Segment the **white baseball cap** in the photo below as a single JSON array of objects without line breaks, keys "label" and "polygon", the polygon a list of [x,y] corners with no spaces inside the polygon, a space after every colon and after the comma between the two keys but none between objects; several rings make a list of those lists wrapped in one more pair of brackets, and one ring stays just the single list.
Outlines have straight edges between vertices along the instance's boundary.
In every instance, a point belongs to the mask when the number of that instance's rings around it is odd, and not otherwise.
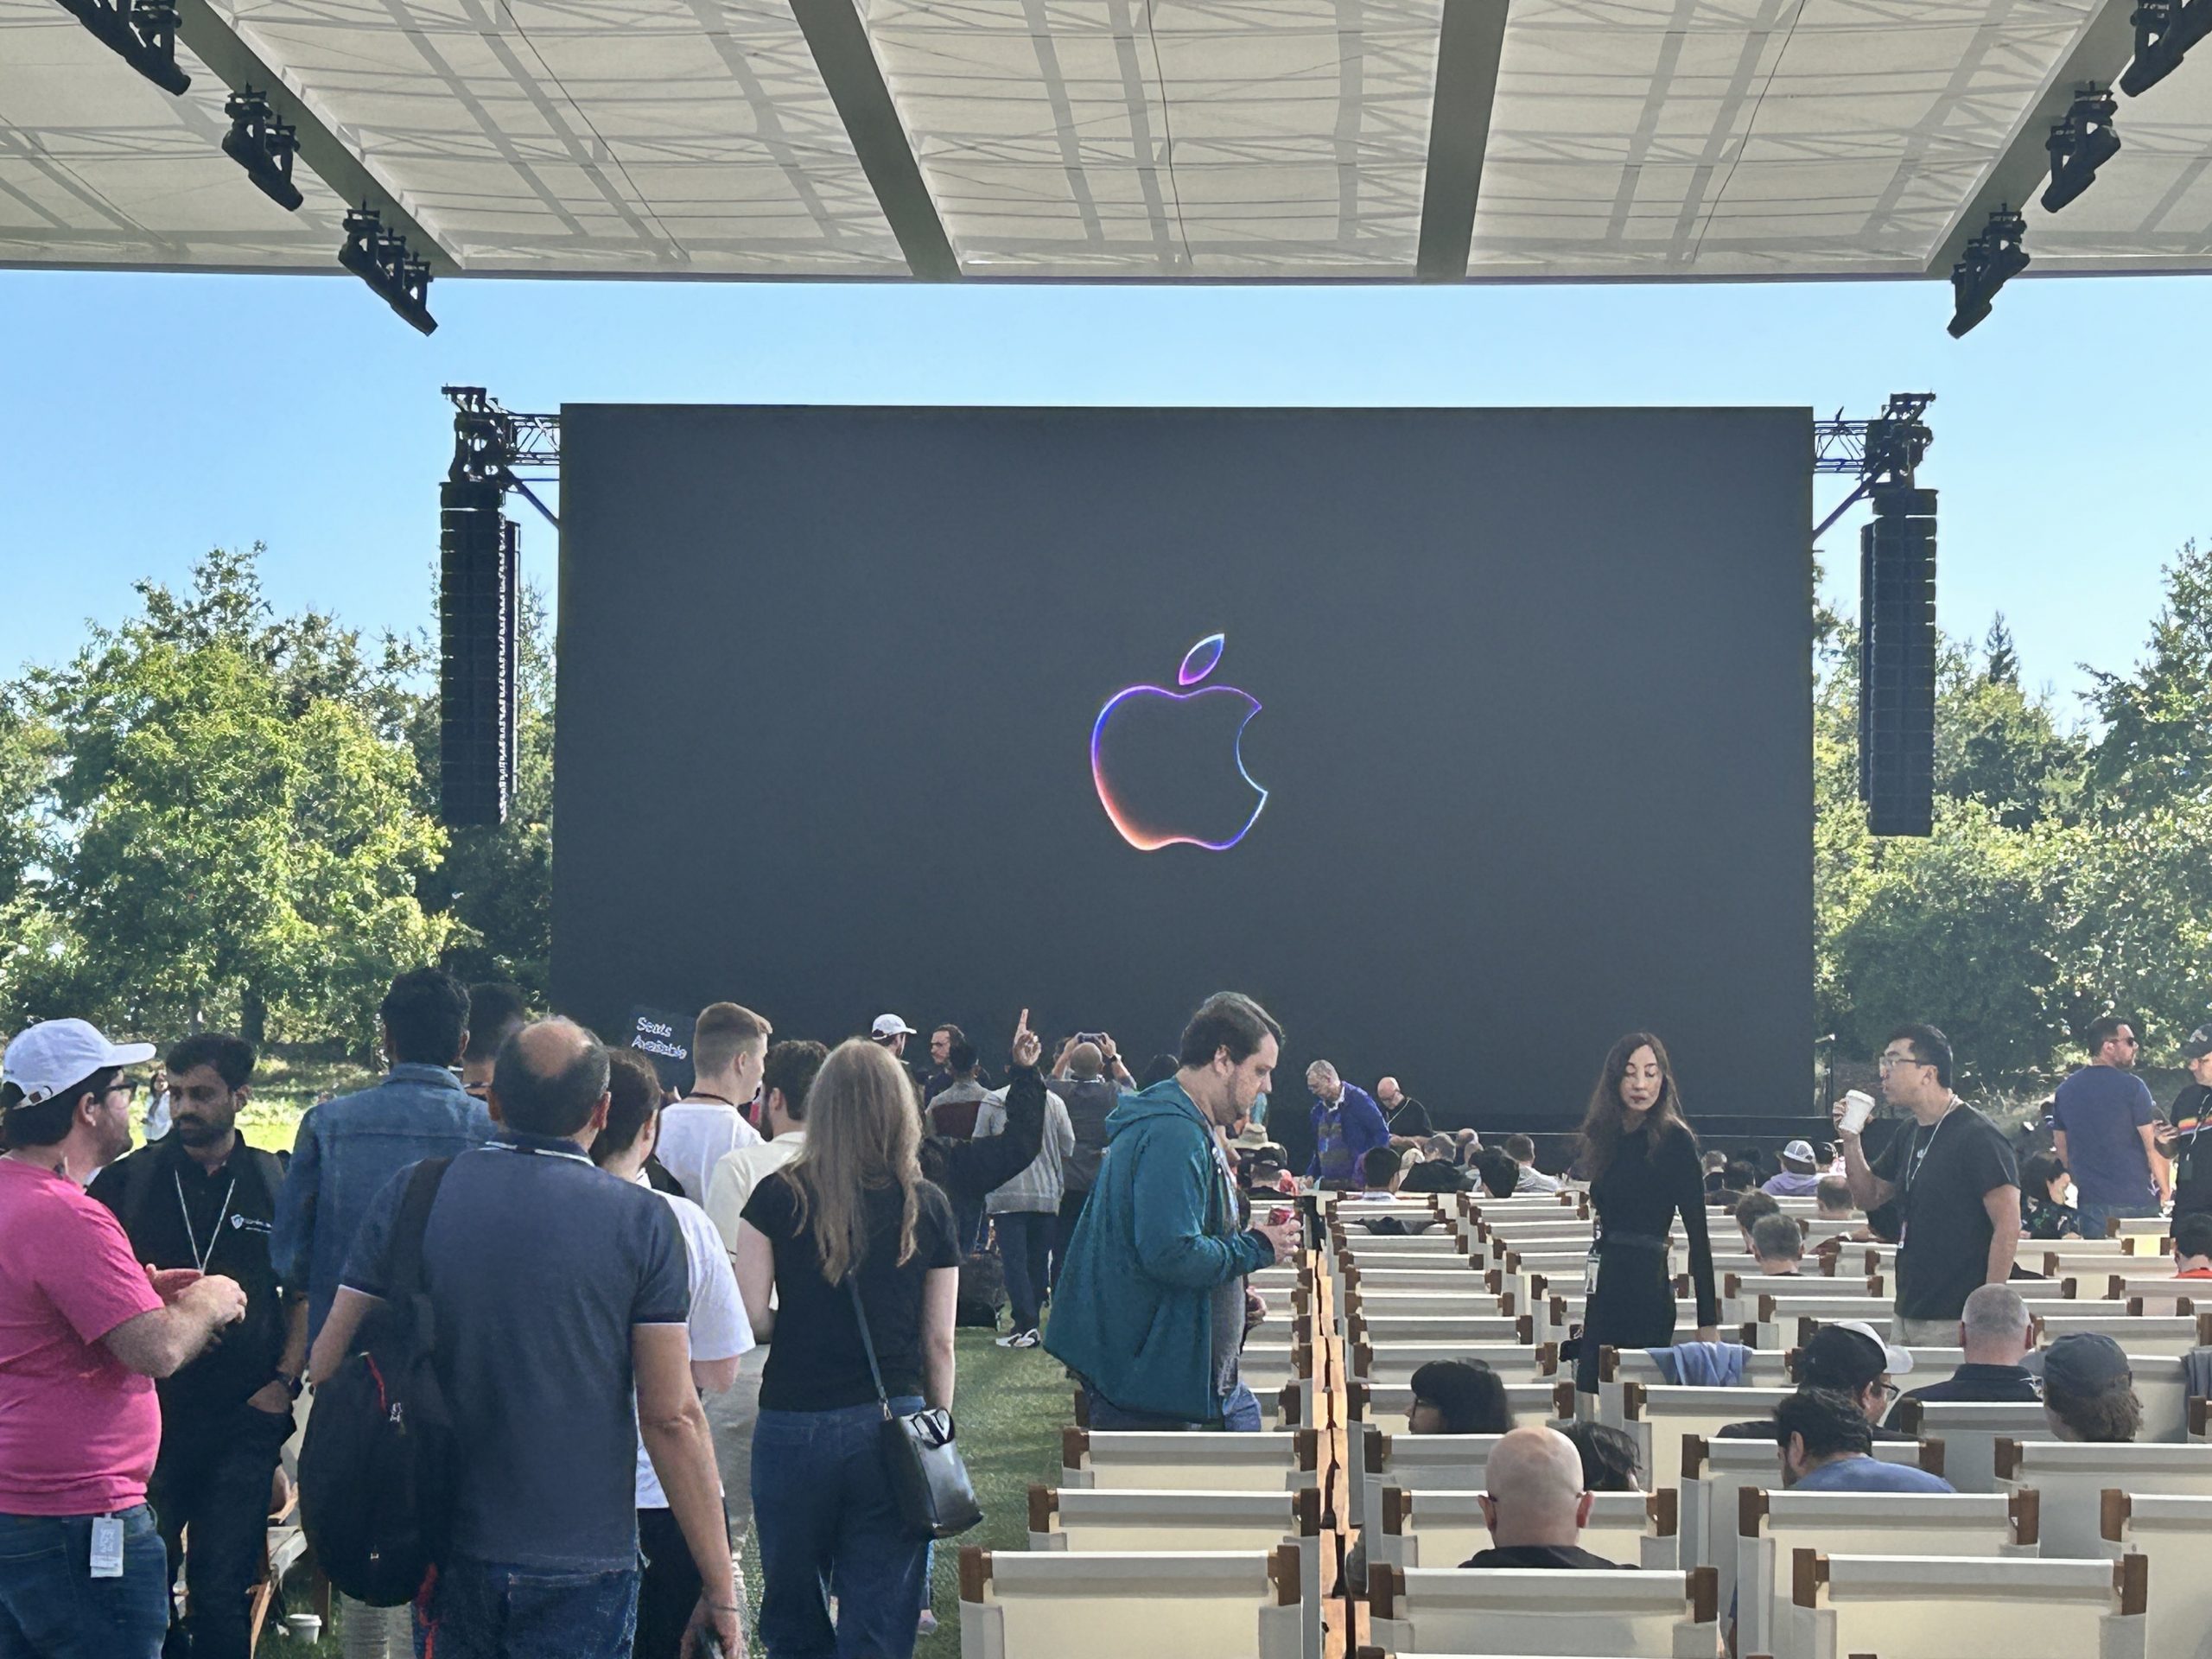
[{"label": "white baseball cap", "polygon": [[1808,1141],[1801,1139],[1789,1141],[1780,1154],[1785,1161],[1792,1161],[1810,1166],[1816,1162],[1815,1155],[1813,1148]]},{"label": "white baseball cap", "polygon": [[915,1028],[910,1027],[899,1016],[889,1013],[878,1017],[873,1024],[872,1033],[875,1038],[888,1038],[908,1034],[916,1034]]},{"label": "white baseball cap", "polygon": [[143,1043],[115,1045],[87,1021],[72,1018],[44,1021],[25,1029],[9,1043],[0,1064],[0,1081],[15,1084],[22,1090],[26,1103],[37,1103],[105,1069],[140,1065],[156,1055],[156,1045]]}]

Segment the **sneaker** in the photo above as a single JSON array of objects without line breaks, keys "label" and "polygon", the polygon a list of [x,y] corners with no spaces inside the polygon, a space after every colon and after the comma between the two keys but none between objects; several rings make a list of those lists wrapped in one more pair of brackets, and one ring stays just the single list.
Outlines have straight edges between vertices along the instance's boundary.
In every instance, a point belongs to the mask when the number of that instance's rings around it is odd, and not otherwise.
[{"label": "sneaker", "polygon": [[925,1637],[935,1634],[938,1628],[938,1622],[934,1611],[925,1608],[920,1614],[918,1623],[918,1637]]},{"label": "sneaker", "polygon": [[1026,1333],[1017,1330],[994,1338],[995,1345],[1003,1348],[1011,1348],[1020,1344],[1022,1338]]},{"label": "sneaker", "polygon": [[1033,1328],[1016,1334],[1007,1340],[1006,1345],[1012,1348],[1023,1349],[1034,1349],[1041,1345],[1041,1338],[1039,1331]]}]

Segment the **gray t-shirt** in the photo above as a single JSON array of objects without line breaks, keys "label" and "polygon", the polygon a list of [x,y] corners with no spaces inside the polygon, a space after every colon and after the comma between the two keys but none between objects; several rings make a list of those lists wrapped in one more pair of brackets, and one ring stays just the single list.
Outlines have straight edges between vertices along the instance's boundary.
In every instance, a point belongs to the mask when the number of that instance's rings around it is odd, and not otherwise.
[{"label": "gray t-shirt", "polygon": [[[1246,1279],[1240,1274],[1215,1286],[1211,1293],[1211,1364],[1217,1398],[1226,1400],[1239,1384],[1241,1354],[1246,1335]],[[1236,1232],[1237,1205],[1236,1185],[1217,1142],[1214,1150],[1217,1174],[1224,1185],[1228,1232]]]},{"label": "gray t-shirt", "polygon": [[[636,1325],[685,1323],[689,1312],[687,1258],[671,1210],[657,1192],[602,1173],[570,1141],[505,1133],[495,1144],[456,1156],[442,1184],[424,1234],[423,1277],[436,1314],[437,1364],[461,1449],[450,1548],[464,1558],[555,1572],[602,1573],[634,1566],[637,1556],[634,1486],[637,1441],[631,1337]],[[341,1278],[344,1286],[376,1296],[385,1293],[393,1223],[407,1182],[403,1170],[373,1201]]]}]

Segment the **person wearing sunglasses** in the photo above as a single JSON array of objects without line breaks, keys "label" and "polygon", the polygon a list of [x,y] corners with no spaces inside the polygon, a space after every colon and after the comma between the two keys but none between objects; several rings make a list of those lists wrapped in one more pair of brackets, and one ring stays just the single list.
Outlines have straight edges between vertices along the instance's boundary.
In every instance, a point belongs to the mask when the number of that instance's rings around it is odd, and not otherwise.
[{"label": "person wearing sunglasses", "polygon": [[2160,1124],[2149,1089],[2134,1071],[2140,1044],[2132,1022],[2110,1014],[2090,1023],[2085,1039],[2090,1061],[2060,1084],[2054,1098],[2054,1148],[2073,1175],[2084,1237],[2105,1237],[2108,1218],[2154,1217],[2161,1211],[2168,1184],[2167,1166],[2158,1144]]},{"label": "person wearing sunglasses", "polygon": [[[1910,1440],[1916,1437],[1880,1427],[1884,1418],[1901,1391],[1894,1378],[1910,1374],[1915,1366],[1911,1353],[1885,1342],[1871,1325],[1857,1320],[1824,1322],[1794,1357],[1793,1378],[1800,1393],[1817,1391],[1844,1395],[1853,1401],[1875,1440]],[[1719,1433],[1722,1439],[1770,1439],[1777,1432],[1772,1418],[1726,1425]]]}]

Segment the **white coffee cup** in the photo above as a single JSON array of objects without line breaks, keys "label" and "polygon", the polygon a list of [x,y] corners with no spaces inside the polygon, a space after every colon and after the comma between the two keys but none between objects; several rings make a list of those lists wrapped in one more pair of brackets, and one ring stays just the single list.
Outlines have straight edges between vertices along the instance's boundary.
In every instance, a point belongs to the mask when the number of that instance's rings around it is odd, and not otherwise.
[{"label": "white coffee cup", "polygon": [[1844,1134],[1855,1135],[1859,1134],[1873,1112],[1875,1103],[1871,1096],[1860,1090],[1852,1090],[1844,1096],[1839,1122],[1840,1130]]},{"label": "white coffee cup", "polygon": [[284,1621],[288,1638],[312,1644],[320,1642],[323,1622],[317,1614],[308,1612],[287,1615]]}]

